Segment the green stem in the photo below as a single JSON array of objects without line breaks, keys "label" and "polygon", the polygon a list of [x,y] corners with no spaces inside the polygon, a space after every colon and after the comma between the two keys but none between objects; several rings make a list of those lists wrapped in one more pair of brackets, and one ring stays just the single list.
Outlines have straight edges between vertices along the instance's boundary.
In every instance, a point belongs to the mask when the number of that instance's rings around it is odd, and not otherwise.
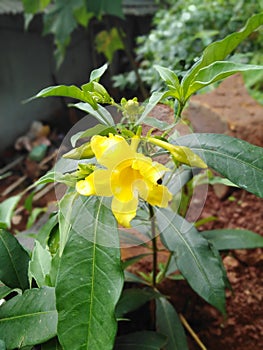
[{"label": "green stem", "polygon": [[158,255],[157,242],[156,233],[154,216],[154,212],[153,208],[149,203],[149,207],[151,226],[152,245],[153,254],[153,258],[152,277],[152,286],[155,287],[156,287],[157,268],[158,260]]}]

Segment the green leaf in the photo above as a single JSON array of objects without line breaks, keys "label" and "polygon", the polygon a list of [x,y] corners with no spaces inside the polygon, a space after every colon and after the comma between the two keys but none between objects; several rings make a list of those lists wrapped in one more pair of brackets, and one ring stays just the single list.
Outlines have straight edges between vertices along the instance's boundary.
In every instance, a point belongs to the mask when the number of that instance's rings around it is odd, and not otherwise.
[{"label": "green leaf", "polygon": [[35,245],[32,253],[32,257],[30,262],[29,263],[29,268],[28,272],[30,283],[31,285],[32,283],[32,279],[33,277],[39,287],[42,287],[46,285],[48,285],[48,280],[47,278],[50,272],[51,268],[51,255],[47,249],[44,249],[38,241],[35,241]]},{"label": "green leaf", "polygon": [[174,308],[167,299],[162,297],[163,298],[156,299],[156,327],[157,331],[167,337],[167,342],[165,345],[165,350],[187,350],[188,348],[186,337],[184,330],[179,317]]},{"label": "green leaf", "polygon": [[45,224],[41,227],[36,236],[36,238],[42,246],[44,248],[46,247],[50,236],[55,227],[57,226],[58,222],[58,214],[55,214],[51,215]]},{"label": "green leaf", "polygon": [[147,103],[143,112],[141,116],[137,121],[135,124],[135,125],[139,125],[143,123],[144,119],[160,101],[163,98],[164,94],[165,93],[161,92],[156,91],[154,92],[153,92],[149,99],[148,103]]},{"label": "green leaf", "polygon": [[0,229],[2,228],[6,229],[11,227],[11,220],[15,209],[21,197],[21,195],[18,195],[10,197],[1,203],[0,204]]},{"label": "green leaf", "polygon": [[81,89],[74,85],[69,86],[63,85],[60,85],[56,86],[51,86],[44,89],[31,98],[26,101],[30,101],[34,99],[42,97],[42,98],[47,97],[55,97],[53,96],[66,97],[75,99],[88,103],[91,107],[92,105],[92,110],[97,108],[97,104],[93,99],[89,92],[85,92],[81,90]]},{"label": "green leaf", "polygon": [[240,229],[218,229],[216,230],[212,230],[202,231],[201,234],[214,245],[216,249],[220,250],[239,249],[244,249],[263,248],[263,237],[253,231]]},{"label": "green leaf", "polygon": [[79,195],[75,192],[70,192],[65,194],[59,203],[59,210],[58,215],[59,225],[60,239],[59,252],[61,257],[64,248],[67,242],[69,234],[70,231],[72,226],[71,221],[73,206],[74,202],[78,196]]},{"label": "green leaf", "polygon": [[184,99],[186,99],[196,92],[202,88],[220,80],[222,80],[234,74],[239,72],[263,70],[263,66],[254,65],[237,63],[233,62],[223,61],[218,61],[213,63],[199,70],[195,77],[193,82],[189,86],[187,94]]},{"label": "green leaf", "polygon": [[106,0],[88,1],[86,0],[87,10],[95,14],[96,16],[100,16],[104,14],[108,14],[122,18],[125,18],[123,17],[122,6],[122,0],[118,0],[110,1]]},{"label": "green leaf", "polygon": [[4,285],[0,285],[0,300],[4,298],[15,290],[8,287]]},{"label": "green leaf", "polygon": [[173,97],[179,100],[181,99],[181,88],[179,80],[176,74],[171,70],[167,68],[157,65],[154,66],[154,67],[158,72],[162,80],[164,80],[170,90],[169,93],[172,94]]},{"label": "green leaf", "polygon": [[207,46],[203,53],[202,57],[197,62],[185,75],[182,81],[182,87],[184,96],[189,96],[188,91],[189,86],[195,81],[195,77],[198,72],[204,67],[208,66],[212,63],[218,61],[222,61],[246,38],[261,25],[263,24],[263,11],[262,13],[256,14],[249,18],[244,28],[237,32],[231,34],[219,41],[214,42]]},{"label": "green leaf", "polygon": [[0,331],[1,337],[5,342],[8,349],[20,348],[24,346],[33,345],[44,342],[52,338],[56,335],[57,321],[57,312],[55,306],[55,295],[54,288],[45,287],[40,289],[33,289],[27,290],[21,295],[17,295],[3,304],[0,309]]},{"label": "green leaf", "polygon": [[50,183],[52,183],[56,181],[56,172],[53,170],[51,170],[46,173],[46,174],[41,177],[35,182],[33,183],[34,187],[45,184]]},{"label": "green leaf", "polygon": [[111,115],[107,109],[102,106],[98,105],[97,108],[97,110],[94,110],[88,103],[84,103],[80,102],[81,103],[78,103],[70,105],[71,106],[79,109],[87,113],[92,115],[94,117],[101,123],[108,126],[113,126],[116,124],[115,123]]},{"label": "green leaf", "polygon": [[110,133],[116,134],[116,130],[112,127],[109,127],[103,124],[98,124],[93,127],[86,130],[87,131],[82,131],[75,134],[71,137],[71,141],[72,147],[75,147],[78,140],[82,138],[88,138],[95,135],[99,135],[106,136]]},{"label": "green leaf", "polygon": [[166,337],[162,335],[152,331],[141,331],[143,332],[138,332],[132,333],[122,336],[117,337],[114,349],[115,350],[160,350],[162,349],[166,342]]},{"label": "green leaf", "polygon": [[35,223],[37,219],[40,214],[46,212],[46,208],[43,208],[37,207],[33,209],[32,212],[31,212],[26,225],[26,229],[28,229]]},{"label": "green leaf", "polygon": [[[71,221],[75,220],[70,231],[70,237],[64,249],[57,278],[56,296],[59,319],[58,324],[58,336],[63,349],[95,349],[112,350],[117,328],[117,323],[115,317],[115,307],[120,296],[123,284],[123,273],[121,269],[120,252],[118,245],[118,233],[117,224],[109,207],[105,205],[103,199],[93,198],[88,199],[78,198],[74,204]],[[103,242],[105,234],[111,246],[102,245],[97,242]]]},{"label": "green leaf", "polygon": [[11,288],[19,288],[23,290],[27,289],[29,286],[27,272],[28,271],[29,255],[19,243],[15,237],[10,233],[0,228],[0,280],[6,285]]},{"label": "green leaf", "polygon": [[97,69],[95,69],[91,72],[89,81],[92,82],[92,81],[96,81],[98,82],[101,77],[105,72],[108,68],[108,64],[106,62],[104,65]]},{"label": "green leaf", "polygon": [[98,53],[103,53],[109,62],[111,63],[113,59],[114,55],[114,53],[118,50],[124,50],[124,45],[122,40],[117,29],[118,28],[113,27],[110,31],[105,30],[101,31],[96,35],[95,40],[96,50],[97,48]]},{"label": "green leaf", "polygon": [[162,241],[166,248],[173,252],[174,252],[177,266],[192,288],[196,292],[204,299],[223,313],[225,313],[225,295],[224,291],[225,287],[224,278],[224,273],[220,262],[218,256],[215,256],[214,252],[211,248],[208,241],[202,237],[192,224],[189,223],[181,217],[170,210],[166,209],[159,209],[156,213],[157,222],[161,235]]},{"label": "green leaf", "polygon": [[0,339],[0,350],[6,350],[6,346],[4,341]]},{"label": "green leaf", "polygon": [[28,0],[22,0],[23,5],[25,13],[34,14],[35,14],[44,10],[51,1],[52,0],[34,0],[36,1]]},{"label": "green leaf", "polygon": [[189,147],[197,154],[204,159],[208,166],[215,170],[222,175],[227,178],[236,185],[260,197],[263,197],[263,149],[259,147],[242,140],[225,135],[219,134],[212,134],[200,133],[179,137],[177,140],[177,144]]},{"label": "green leaf", "polygon": [[117,305],[116,310],[116,317],[119,318],[123,317],[126,314],[137,309],[143,305],[150,300],[160,297],[160,293],[157,292],[152,289],[142,289],[131,288],[124,290]]}]

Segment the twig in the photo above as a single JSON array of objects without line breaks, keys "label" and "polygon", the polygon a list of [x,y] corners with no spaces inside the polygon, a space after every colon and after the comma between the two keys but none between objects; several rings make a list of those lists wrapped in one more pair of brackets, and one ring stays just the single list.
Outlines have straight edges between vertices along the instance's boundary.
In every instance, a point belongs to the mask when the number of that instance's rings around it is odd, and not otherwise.
[{"label": "twig", "polygon": [[179,314],[180,319],[182,323],[187,330],[202,350],[207,350],[207,349],[201,341],[198,336],[191,327],[187,321],[182,314]]},{"label": "twig", "polygon": [[24,182],[27,178],[27,176],[23,175],[25,176],[23,176],[19,178],[4,190],[1,195],[4,196],[8,195],[11,192],[17,187]]},{"label": "twig", "polygon": [[15,160],[8,164],[4,167],[0,169],[0,174],[2,174],[6,172],[7,170],[11,169],[22,161],[25,157],[26,156],[21,156],[15,159]]}]

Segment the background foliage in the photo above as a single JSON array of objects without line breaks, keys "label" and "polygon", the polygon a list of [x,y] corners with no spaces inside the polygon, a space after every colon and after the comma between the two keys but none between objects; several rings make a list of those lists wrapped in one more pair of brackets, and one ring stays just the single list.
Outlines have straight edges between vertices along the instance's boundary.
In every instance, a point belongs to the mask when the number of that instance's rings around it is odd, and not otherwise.
[{"label": "background foliage", "polygon": [[[153,19],[153,27],[149,35],[141,36],[137,38],[136,58],[139,66],[139,73],[145,85],[153,90],[159,88],[162,83],[159,78],[158,74],[153,67],[156,64],[163,66],[172,70],[176,73],[182,76],[184,71],[187,71],[200,56],[205,47],[214,41],[222,38],[234,31],[239,30],[250,16],[263,10],[263,4],[262,0],[239,1],[229,0],[217,0],[213,1],[207,0],[197,2],[193,0],[179,1],[166,1],[166,5],[160,5],[160,9],[156,13]],[[263,30],[253,34],[246,40],[235,50],[234,54],[243,54],[235,57],[242,63],[249,63],[260,64],[263,59],[262,49],[263,47]],[[131,71],[114,77],[114,85],[121,88],[129,88],[136,89],[138,86],[137,79],[134,71]],[[258,90],[263,76],[252,79],[252,75],[248,73],[250,87],[256,86]]]}]

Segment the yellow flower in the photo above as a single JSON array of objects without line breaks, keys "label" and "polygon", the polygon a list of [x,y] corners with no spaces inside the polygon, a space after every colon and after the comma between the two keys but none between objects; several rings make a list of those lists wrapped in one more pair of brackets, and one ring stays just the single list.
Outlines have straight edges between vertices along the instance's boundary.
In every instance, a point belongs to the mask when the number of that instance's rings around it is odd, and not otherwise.
[{"label": "yellow flower", "polygon": [[170,170],[158,162],[151,161],[152,159],[137,152],[138,141],[138,137],[134,136],[130,145],[122,136],[110,134],[108,137],[97,135],[92,137],[90,144],[99,164],[105,168],[97,167],[93,173],[88,176],[83,180],[77,182],[76,189],[80,194],[87,196],[93,195],[104,196],[113,196],[111,207],[113,213],[119,224],[125,227],[130,227],[130,222],[136,215],[139,198],[141,198],[154,206],[167,207],[168,202],[173,198],[167,187],[161,184],[161,179],[166,171]]}]

